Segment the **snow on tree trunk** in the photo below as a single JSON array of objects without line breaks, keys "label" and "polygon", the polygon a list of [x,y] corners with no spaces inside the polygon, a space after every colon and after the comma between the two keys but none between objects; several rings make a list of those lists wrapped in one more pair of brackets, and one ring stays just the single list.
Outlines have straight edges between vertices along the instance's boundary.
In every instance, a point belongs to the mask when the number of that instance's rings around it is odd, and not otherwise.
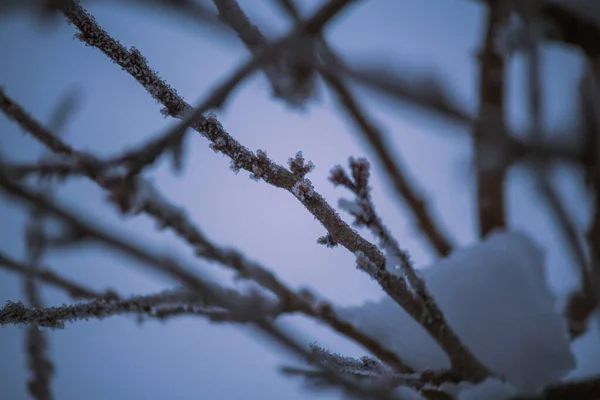
[{"label": "snow on tree trunk", "polygon": [[[555,298],[546,285],[543,251],[528,237],[520,233],[496,233],[492,234],[482,243],[456,251],[449,257],[422,271],[423,278],[453,329],[478,358],[496,374],[502,376],[520,392],[533,392],[562,377],[575,367],[575,361],[570,349],[566,324],[555,308]],[[357,326],[375,337],[416,369],[447,369],[451,365],[444,352],[424,330],[390,299],[386,297],[379,302],[368,302],[358,307],[341,308],[338,312]]]}]

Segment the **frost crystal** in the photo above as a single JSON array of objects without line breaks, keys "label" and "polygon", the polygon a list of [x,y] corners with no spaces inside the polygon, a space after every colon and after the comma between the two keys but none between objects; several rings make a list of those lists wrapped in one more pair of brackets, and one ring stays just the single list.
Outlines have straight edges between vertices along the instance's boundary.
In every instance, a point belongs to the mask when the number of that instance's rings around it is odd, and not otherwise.
[{"label": "frost crystal", "polygon": [[307,179],[302,180],[297,182],[292,189],[292,193],[299,199],[302,201],[305,201],[310,198],[314,195],[314,189],[311,181]]},{"label": "frost crystal", "polygon": [[253,172],[250,175],[250,179],[257,181],[258,181],[262,178],[267,176],[266,175],[263,169],[258,166],[257,164],[253,164],[252,167]]},{"label": "frost crystal", "polygon": [[316,166],[310,161],[305,164],[305,159],[304,159],[302,151],[298,151],[295,155],[295,157],[289,157],[288,162],[289,167],[293,174],[300,178],[304,178],[304,176],[313,170]]},{"label": "frost crystal", "polygon": [[215,141],[215,142],[210,144],[209,147],[215,152],[224,151],[222,150],[226,148],[227,142],[223,137],[218,137]]},{"label": "frost crystal", "polygon": [[268,159],[267,152],[261,149],[257,149],[256,154],[259,159]]}]

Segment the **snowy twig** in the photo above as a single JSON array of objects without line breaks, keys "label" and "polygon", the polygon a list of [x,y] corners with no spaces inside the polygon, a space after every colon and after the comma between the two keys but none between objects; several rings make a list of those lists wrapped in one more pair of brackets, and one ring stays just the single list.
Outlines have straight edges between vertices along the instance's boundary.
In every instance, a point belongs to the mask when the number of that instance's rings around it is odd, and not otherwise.
[{"label": "snowy twig", "polygon": [[[290,353],[306,360],[310,354],[289,335],[285,333],[272,322],[267,317],[262,310],[250,309],[229,296],[218,286],[198,276],[189,265],[185,265],[175,260],[149,252],[146,248],[129,241],[122,235],[117,235],[89,224],[78,216],[40,194],[34,192],[9,179],[0,169],[0,186],[7,195],[39,208],[59,219],[77,231],[85,232],[87,236],[118,252],[137,260],[148,269],[177,280],[186,286],[194,294],[217,306],[224,308],[239,317],[244,316],[248,322],[256,326],[261,332],[288,349]],[[327,379],[345,391],[362,398],[371,398],[376,397],[387,400],[395,398],[390,391],[386,391],[379,388],[367,388],[343,377],[325,366],[320,366]],[[5,320],[15,314],[26,321],[28,317],[27,312],[23,313],[21,306],[16,306],[13,302],[9,307],[4,309],[1,319]],[[51,325],[53,320],[46,321]]]},{"label": "snowy twig", "polygon": [[[408,387],[418,391],[435,388],[447,383],[460,383],[461,379],[460,375],[451,371],[424,371],[407,374],[398,374],[380,363],[376,360],[366,357],[359,359],[343,356],[329,351],[313,344],[311,350],[313,355],[312,362],[314,364],[327,365],[340,373],[353,376],[357,378],[368,379],[375,383],[391,388],[395,388],[401,386]],[[282,371],[287,374],[292,375],[300,375],[310,379],[318,379],[322,377],[318,371],[302,369],[290,367],[283,367]]]},{"label": "snowy twig", "polygon": [[[21,303],[8,302],[0,311],[0,325],[35,324],[45,327],[56,328],[63,328],[65,322],[75,322],[80,320],[101,319],[116,315],[122,315],[132,313],[146,315],[150,317],[165,317],[160,313],[165,309],[171,309],[178,306],[192,315],[203,315],[200,307],[211,307],[205,300],[200,299],[189,291],[185,290],[170,290],[156,294],[145,296],[135,296],[124,299],[99,299],[84,303],[45,308],[39,307],[27,307]],[[226,295],[237,300],[242,301],[241,297],[236,291],[228,290]]]},{"label": "snowy twig", "polygon": [[385,251],[388,258],[388,263],[384,269],[376,268],[362,253],[357,253],[357,266],[362,270],[370,274],[380,285],[389,296],[399,305],[417,322],[423,326],[446,352],[450,358],[453,370],[463,375],[465,379],[479,381],[490,375],[490,371],[473,355],[447,323],[442,312],[428,291],[422,279],[415,271],[408,254],[400,248],[398,244],[375,211],[370,197],[369,178],[369,164],[367,160],[350,158],[349,162],[352,176],[351,179],[339,165],[331,171],[330,181],[335,185],[341,185],[352,191],[357,199],[353,202],[341,200],[339,205],[355,216],[355,225],[368,227],[380,242],[380,247]]},{"label": "snowy twig", "polygon": [[[143,85],[153,97],[163,105],[168,114],[177,117],[190,106],[148,66],[146,61],[136,48],[129,51],[99,27],[93,18],[78,5],[74,5],[64,12],[67,17],[80,31],[80,38],[88,44],[99,49]],[[365,240],[341,220],[333,208],[315,191],[311,197],[302,201],[303,205],[322,223],[334,240],[352,252],[361,251],[378,265],[384,265],[384,257],[375,246]],[[203,124],[196,124],[191,127],[213,142],[210,146],[231,158],[236,168],[252,172],[255,164],[258,160],[255,155],[230,136],[216,119],[208,120]],[[267,159],[269,174],[263,178],[267,183],[292,192],[293,188],[300,182],[284,168]],[[303,25],[308,32],[314,32],[324,24],[340,4],[328,3]]]},{"label": "snowy twig", "polygon": [[[417,219],[419,227],[435,251],[442,256],[446,256],[452,251],[452,244],[433,217],[425,201],[414,188],[410,182],[397,156],[393,156],[384,142],[383,135],[373,122],[369,120],[366,114],[361,108],[358,102],[339,76],[339,72],[344,70],[343,65],[339,58],[327,43],[324,37],[318,36],[325,65],[315,64],[314,66],[337,94],[341,105],[347,112],[374,150],[390,179],[399,197],[405,201]],[[296,24],[301,23],[298,11],[292,1],[283,2],[283,8]],[[324,244],[333,243],[327,239]]]},{"label": "snowy twig", "polygon": [[[103,171],[103,164],[91,156],[82,154],[63,143],[29,116],[14,102],[11,110],[19,110],[17,120],[24,120],[28,122],[25,126],[38,127],[44,134],[35,136],[48,137],[56,140],[65,148],[69,147],[72,155],[78,162],[87,177],[93,180],[110,193],[109,199],[119,205],[123,212],[142,212],[150,216],[163,228],[169,228],[193,247],[197,255],[210,260],[219,262],[234,270],[241,278],[253,280],[279,297],[286,312],[300,312],[320,320],[341,334],[354,340],[380,359],[400,371],[406,371],[408,367],[394,354],[338,317],[326,302],[320,302],[319,305],[311,304],[305,297],[295,293],[281,282],[266,268],[245,259],[242,254],[234,250],[219,248],[207,239],[197,226],[190,221],[186,214],[177,207],[171,204],[146,180],[138,178],[128,181],[118,174],[110,175]],[[300,153],[291,162],[290,168],[301,175],[311,169],[310,164],[304,165]],[[4,168],[6,174],[14,168]]]},{"label": "snowy twig", "polygon": [[439,223],[433,218],[432,213],[424,200],[410,181],[397,155],[393,155],[389,147],[385,142],[385,138],[374,122],[369,119],[357,100],[338,76],[323,69],[322,74],[337,94],[340,103],[359,128],[365,138],[372,147],[379,160],[391,181],[397,194],[405,202],[416,217],[420,230],[426,237],[437,254],[445,257],[451,253],[453,245],[441,228]]}]

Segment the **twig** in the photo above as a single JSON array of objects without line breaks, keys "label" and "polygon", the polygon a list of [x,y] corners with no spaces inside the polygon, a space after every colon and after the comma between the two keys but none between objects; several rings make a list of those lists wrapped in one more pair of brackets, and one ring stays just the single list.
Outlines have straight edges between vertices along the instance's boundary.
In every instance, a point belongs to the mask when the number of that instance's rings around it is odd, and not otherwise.
[{"label": "twig", "polygon": [[26,265],[8,256],[8,255],[0,251],[0,267],[7,270],[24,276],[29,273],[35,278],[41,281],[66,291],[73,299],[114,299],[119,298],[115,291],[109,290],[105,292],[98,292],[71,281],[61,276],[49,269],[39,268],[33,271],[28,271]]},{"label": "twig", "polygon": [[387,256],[387,262],[384,268],[377,268],[373,265],[361,254],[357,252],[357,263],[359,268],[365,270],[379,282],[387,282],[383,287],[393,300],[403,308],[415,321],[423,326],[447,354],[451,362],[453,371],[461,374],[466,380],[480,381],[490,376],[490,372],[471,352],[462,342],[445,320],[443,313],[429,293],[422,278],[417,274],[407,253],[402,250],[387,228],[383,224],[380,218],[375,211],[370,197],[369,178],[369,163],[364,159],[355,160],[351,158],[349,162],[352,178],[348,177],[339,165],[332,170],[330,180],[335,185],[341,185],[352,191],[357,199],[353,202],[341,200],[339,205],[355,217],[355,225],[367,227],[380,240],[380,246],[385,252]]},{"label": "twig", "polygon": [[[85,232],[87,236],[121,253],[139,261],[149,269],[177,280],[186,285],[191,291],[214,304],[223,307],[238,316],[246,316],[248,322],[256,326],[261,332],[282,345],[295,355],[303,359],[309,358],[309,354],[302,346],[267,319],[260,309],[246,307],[223,293],[222,289],[193,273],[192,268],[169,258],[148,252],[145,248],[130,241],[121,235],[116,235],[96,227],[90,224],[61,206],[43,196],[28,189],[12,181],[0,169],[0,186],[6,194],[43,209],[50,214],[60,219],[77,231]],[[320,367],[326,374],[327,379],[344,390],[348,393],[367,399],[379,398],[388,400],[395,398],[390,391],[379,388],[367,388],[343,377],[325,366]],[[12,308],[12,312],[18,312],[20,308]],[[10,307],[5,311],[9,316],[11,312]]]},{"label": "twig", "polygon": [[572,399],[583,400],[597,400],[600,396],[600,376],[594,376],[587,379],[576,381],[563,382],[558,384],[552,385],[543,390],[542,394],[530,396],[518,396],[510,398],[509,400],[568,400]]},{"label": "twig", "polygon": [[356,124],[375,152],[385,171],[392,182],[397,194],[408,206],[416,218],[420,229],[438,255],[447,256],[451,253],[453,246],[434,218],[425,201],[415,189],[404,170],[398,157],[391,153],[382,133],[373,122],[369,120],[365,112],[340,78],[327,70],[321,70],[322,74],[337,94],[340,103],[350,117]]},{"label": "twig", "polygon": [[[198,315],[203,315],[201,307],[209,308],[211,305],[194,294],[186,290],[172,290],[147,296],[135,296],[125,299],[118,300],[96,299],[89,302],[50,308],[36,307],[27,307],[21,303],[8,302],[0,311],[0,325],[9,325],[32,324],[52,328],[63,328],[65,322],[73,322],[92,319],[102,319],[112,316],[133,313],[162,318],[161,311],[174,307],[179,307],[191,314]],[[227,294],[238,301],[242,301],[242,296],[231,290],[226,290]],[[221,308],[220,311],[228,311]]]},{"label": "twig", "polygon": [[[315,63],[314,67],[317,69],[334,90],[338,93],[339,101],[358,126],[366,139],[373,148],[388,175],[392,181],[397,193],[407,204],[417,219],[419,226],[434,249],[440,256],[446,256],[451,252],[452,246],[449,240],[432,217],[425,202],[411,185],[397,157],[393,157],[384,143],[384,139],[381,133],[361,109],[359,104],[338,75],[340,70],[344,69],[343,65],[339,58],[330,47],[322,35],[316,38],[320,43],[325,61],[325,66]],[[277,2],[297,25],[301,23],[300,14],[291,0]]]},{"label": "twig", "polygon": [[[135,49],[130,52],[98,26],[94,19],[81,8],[74,6],[65,12],[68,19],[81,31],[80,38],[88,44],[101,50],[112,60],[121,66],[149,91],[154,98],[165,106],[167,114],[176,117],[190,107],[179,95],[150,69],[142,55]],[[333,208],[315,191],[310,198],[302,201],[303,205],[323,224],[334,240],[352,252],[361,251],[378,265],[383,265],[384,261],[383,257],[376,247],[361,237],[341,220]],[[254,154],[231,137],[215,119],[208,119],[204,124],[194,124],[193,128],[211,141],[213,149],[226,155],[232,159],[232,165],[236,170],[243,169],[251,173],[259,160]],[[268,173],[262,177],[265,182],[293,193],[293,189],[300,182],[284,168],[265,158],[262,163]],[[328,3],[303,25],[308,32],[314,32],[331,18],[333,6],[340,7],[340,1],[336,3]]]},{"label": "twig", "polygon": [[[286,312],[300,312],[320,320],[339,333],[352,339],[364,347],[375,356],[392,366],[400,372],[412,371],[394,353],[386,349],[373,339],[359,331],[350,324],[340,319],[327,302],[311,303],[306,297],[295,293],[281,282],[267,269],[246,259],[237,251],[219,248],[207,239],[197,226],[192,223],[186,215],[157,192],[149,182],[139,178],[129,182],[120,176],[103,172],[103,164],[96,159],[72,150],[72,156],[83,173],[106,190],[111,192],[109,199],[121,206],[123,211],[129,212],[133,209],[151,216],[163,228],[170,228],[195,249],[197,255],[207,259],[219,262],[237,272],[240,277],[253,280],[280,297]],[[24,112],[22,108],[11,102],[11,110],[28,121],[28,125],[44,132],[38,137],[52,137],[54,136]],[[293,158],[292,170],[305,167],[297,165],[298,161]],[[16,169],[3,167],[8,174]]]},{"label": "twig", "polygon": [[[263,69],[272,86],[274,96],[282,99],[294,107],[301,106],[311,96],[315,89],[314,73],[306,66],[301,65],[299,61],[306,56],[311,56],[311,40],[307,40],[297,46],[291,50],[301,54],[294,56],[290,52],[275,62],[265,66]],[[236,0],[212,0],[219,12],[219,18],[232,28],[250,52],[256,54],[268,45],[268,41],[256,25],[252,23],[240,7]]]},{"label": "twig", "polygon": [[495,229],[505,227],[504,183],[506,172],[506,162],[507,154],[504,121],[504,60],[496,45],[497,35],[508,15],[508,6],[504,2],[498,1],[487,1],[488,15],[484,46],[479,56],[480,69],[479,84],[479,106],[478,119],[474,132],[474,152],[476,159],[477,181],[477,205],[479,217],[479,233],[482,238]]}]

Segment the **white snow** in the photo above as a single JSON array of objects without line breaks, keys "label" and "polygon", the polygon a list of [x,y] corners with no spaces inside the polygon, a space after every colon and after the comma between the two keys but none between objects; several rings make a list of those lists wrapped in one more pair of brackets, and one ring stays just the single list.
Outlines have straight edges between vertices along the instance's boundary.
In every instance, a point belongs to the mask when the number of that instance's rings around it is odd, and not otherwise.
[{"label": "white snow", "polygon": [[464,388],[460,393],[457,400],[503,400],[517,394],[515,388],[511,385],[495,378],[490,378],[480,383],[480,384]]},{"label": "white snow", "polygon": [[[520,391],[529,393],[558,380],[576,366],[571,352],[565,324],[560,314],[555,311],[555,300],[546,284],[543,252],[526,234],[497,232],[491,235],[482,243],[456,251],[449,257],[422,271],[422,275],[431,294],[435,298],[453,329],[482,362],[497,374],[505,377],[508,383]],[[444,369],[450,367],[448,358],[431,337],[394,302],[387,297],[378,302],[368,302],[361,306],[338,309],[340,314],[365,332],[375,337],[416,369]],[[478,386],[486,387],[496,385],[487,381]]]}]

